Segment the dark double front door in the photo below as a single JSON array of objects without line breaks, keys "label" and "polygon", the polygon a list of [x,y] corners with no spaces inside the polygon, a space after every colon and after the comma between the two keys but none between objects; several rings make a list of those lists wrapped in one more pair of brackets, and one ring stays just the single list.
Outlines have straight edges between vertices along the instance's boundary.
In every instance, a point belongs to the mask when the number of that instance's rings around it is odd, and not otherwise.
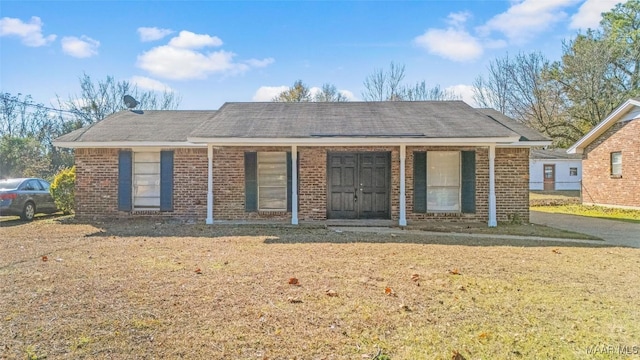
[{"label": "dark double front door", "polygon": [[328,191],[327,218],[332,219],[390,219],[390,206],[389,202],[390,196],[390,152],[339,153],[328,153],[327,160],[327,177]]}]

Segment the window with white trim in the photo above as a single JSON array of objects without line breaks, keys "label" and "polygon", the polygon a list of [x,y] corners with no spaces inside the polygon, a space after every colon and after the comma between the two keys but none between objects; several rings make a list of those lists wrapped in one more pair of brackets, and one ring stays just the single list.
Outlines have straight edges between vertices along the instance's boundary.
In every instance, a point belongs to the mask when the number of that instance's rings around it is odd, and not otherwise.
[{"label": "window with white trim", "polygon": [[258,152],[257,157],[258,199],[258,210],[263,211],[287,211],[287,157],[286,152]]},{"label": "window with white trim", "polygon": [[621,152],[613,152],[611,153],[610,162],[611,162],[610,169],[610,174],[613,176],[622,176],[622,156]]},{"label": "window with white trim", "polygon": [[160,160],[161,156],[160,152],[133,152],[133,177],[132,181],[133,203],[133,208],[137,210],[160,210]]},{"label": "window with white trim", "polygon": [[429,151],[427,154],[427,208],[430,211],[447,211],[456,212],[460,211],[461,205],[460,191],[461,189],[461,168],[460,151]]}]

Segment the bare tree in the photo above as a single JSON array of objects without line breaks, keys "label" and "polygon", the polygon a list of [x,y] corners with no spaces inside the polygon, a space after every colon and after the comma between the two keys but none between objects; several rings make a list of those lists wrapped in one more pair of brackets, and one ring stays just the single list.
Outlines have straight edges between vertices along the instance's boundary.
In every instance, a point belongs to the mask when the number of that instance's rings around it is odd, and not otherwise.
[{"label": "bare tree", "polygon": [[401,83],[405,76],[405,65],[396,65],[395,63],[391,62],[389,70],[375,69],[374,72],[367,77],[364,82],[365,90],[362,94],[363,99],[366,101],[375,101],[402,100],[400,92],[401,88]]},{"label": "bare tree", "polygon": [[313,101],[318,102],[345,102],[349,100],[341,93],[337,90],[336,86],[331,84],[326,83],[322,85],[321,90],[313,96]]},{"label": "bare tree", "polygon": [[388,70],[377,69],[365,79],[364,84],[365,90],[362,94],[364,101],[412,101],[435,100],[458,100],[460,97],[450,91],[444,90],[438,85],[432,88],[428,87],[425,81],[418,82],[413,85],[404,85],[403,81],[405,77],[405,65],[397,65],[392,62]]},{"label": "bare tree", "polygon": [[62,101],[58,96],[58,103],[61,108],[66,108],[76,116],[82,125],[92,124],[101,120],[107,116],[116,112],[126,109],[123,99],[124,95],[132,95],[139,103],[139,107],[144,110],[168,110],[177,109],[181,100],[181,98],[173,92],[166,91],[159,95],[151,91],[140,91],[135,85],[131,85],[128,81],[116,81],[112,76],[108,76],[104,81],[100,80],[94,82],[89,75],[85,73],[80,79],[81,94],[78,96],[70,96],[67,101]]},{"label": "bare tree", "polygon": [[399,98],[406,101],[418,101],[435,100],[439,101],[450,100],[460,100],[460,96],[448,90],[442,88],[438,85],[431,88],[427,86],[425,81],[421,81],[412,86],[403,86],[401,89]]}]

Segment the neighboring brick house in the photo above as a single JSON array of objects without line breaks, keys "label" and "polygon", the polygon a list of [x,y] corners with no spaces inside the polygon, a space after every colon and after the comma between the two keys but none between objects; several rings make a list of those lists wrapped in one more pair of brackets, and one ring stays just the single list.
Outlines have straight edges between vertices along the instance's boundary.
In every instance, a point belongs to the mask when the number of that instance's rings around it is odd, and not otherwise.
[{"label": "neighboring brick house", "polygon": [[529,147],[550,145],[550,140],[492,109],[475,109],[460,101],[429,101],[420,102],[268,103],[226,103],[217,111],[121,111],[91,126],[80,129],[56,139],[56,146],[74,148],[76,160],[76,216],[82,219],[158,216],[203,220],[210,224],[220,220],[267,220],[292,222],[337,219],[389,219],[404,227],[408,221],[434,219],[453,221],[486,221],[490,227],[512,218],[528,221]]},{"label": "neighboring brick house", "polygon": [[587,134],[566,151],[570,153],[582,154],[583,175],[582,180],[582,200],[584,204],[593,205],[601,205],[636,209],[640,209],[640,98],[632,98],[623,103]]}]

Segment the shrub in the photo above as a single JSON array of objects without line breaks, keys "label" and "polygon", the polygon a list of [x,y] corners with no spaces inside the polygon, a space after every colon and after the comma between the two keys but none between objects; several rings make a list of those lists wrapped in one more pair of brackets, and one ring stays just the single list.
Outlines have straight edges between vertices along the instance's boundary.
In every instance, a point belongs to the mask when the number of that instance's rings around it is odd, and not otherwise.
[{"label": "shrub", "polygon": [[50,191],[57,207],[66,214],[70,214],[74,209],[74,191],[76,175],[75,170],[75,166],[64,169],[59,172],[56,175],[52,184],[51,183]]}]

